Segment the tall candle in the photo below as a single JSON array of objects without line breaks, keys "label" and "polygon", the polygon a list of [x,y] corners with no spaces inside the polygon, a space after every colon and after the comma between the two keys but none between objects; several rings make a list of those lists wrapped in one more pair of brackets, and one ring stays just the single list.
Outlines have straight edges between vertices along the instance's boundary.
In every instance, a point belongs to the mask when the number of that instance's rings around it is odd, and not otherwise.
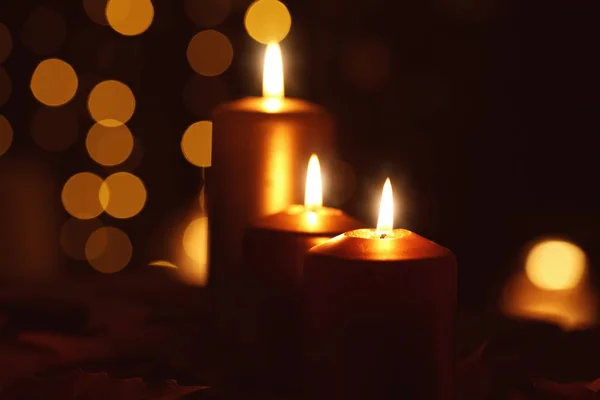
[{"label": "tall candle", "polygon": [[242,263],[242,240],[244,228],[256,218],[276,213],[302,199],[303,186],[295,177],[302,173],[305,161],[314,152],[330,158],[334,148],[333,119],[321,106],[297,99],[285,98],[281,52],[278,45],[270,44],[266,50],[263,83],[263,97],[250,97],[220,105],[213,114],[212,166],[207,172],[207,191],[209,215],[211,219],[211,280],[216,279],[217,286],[227,285],[238,278],[239,268]]},{"label": "tall candle", "polygon": [[252,303],[253,312],[249,313],[249,342],[256,353],[253,358],[257,361],[258,376],[257,380],[267,386],[285,390],[296,390],[302,382],[302,345],[301,304],[302,266],[305,253],[312,247],[348,230],[356,229],[363,226],[360,222],[338,209],[322,207],[322,182],[319,161],[315,154],[310,159],[307,172],[304,205],[294,205],[281,212],[256,220],[246,231],[244,242],[244,259],[249,280],[248,286],[253,289]]},{"label": "tall candle", "polygon": [[391,184],[388,180],[384,186],[377,229],[363,229],[347,232],[311,249],[306,256],[304,267],[304,289],[306,324],[308,386],[314,399],[373,400],[399,398],[426,400],[453,399],[453,332],[457,291],[455,258],[449,250],[405,229],[393,229],[393,205]]}]

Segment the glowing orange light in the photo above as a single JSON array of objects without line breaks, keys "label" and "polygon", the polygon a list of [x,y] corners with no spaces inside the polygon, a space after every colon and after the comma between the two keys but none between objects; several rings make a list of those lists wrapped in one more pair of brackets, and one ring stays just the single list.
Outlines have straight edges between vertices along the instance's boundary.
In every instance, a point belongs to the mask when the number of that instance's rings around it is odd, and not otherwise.
[{"label": "glowing orange light", "polygon": [[251,4],[247,10],[244,20],[245,27],[249,35],[255,40],[261,43],[266,44],[272,42],[278,43],[286,37],[290,30],[292,22],[291,16],[288,9],[282,2],[275,0],[257,0]]},{"label": "glowing orange light", "polygon": [[571,243],[559,240],[547,240],[536,245],[531,249],[527,257],[525,268],[527,276],[532,283],[541,289],[550,290],[565,290],[575,288],[581,280],[585,272],[587,264],[586,256],[582,249]]},{"label": "glowing orange light", "polygon": [[203,216],[196,219],[189,224],[185,230],[183,238],[183,248],[190,262],[181,265],[180,271],[183,280],[191,284],[203,286],[207,284],[209,273],[208,267],[209,263],[209,221],[207,217]]},{"label": "glowing orange light", "polygon": [[313,211],[321,207],[323,203],[322,197],[322,181],[319,161],[317,156],[313,153],[309,161],[307,172],[305,191],[305,205],[306,209]]},{"label": "glowing orange light", "polygon": [[389,178],[387,178],[383,188],[379,212],[377,227],[377,234],[391,234],[393,231],[393,222],[394,216],[393,199],[393,195],[391,183]]},{"label": "glowing orange light", "polygon": [[276,43],[270,43],[267,47],[265,54],[263,73],[263,96],[265,99],[265,108],[269,111],[276,111],[281,108],[281,101],[284,97],[285,92],[284,87],[283,64],[280,46]]}]

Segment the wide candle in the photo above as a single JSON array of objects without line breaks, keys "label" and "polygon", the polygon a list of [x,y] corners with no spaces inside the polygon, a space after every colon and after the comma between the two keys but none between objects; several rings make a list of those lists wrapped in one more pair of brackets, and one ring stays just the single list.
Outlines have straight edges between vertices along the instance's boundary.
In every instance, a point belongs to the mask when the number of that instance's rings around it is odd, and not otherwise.
[{"label": "wide candle", "polygon": [[314,399],[372,400],[398,398],[426,400],[453,399],[453,334],[457,292],[457,271],[455,258],[449,250],[406,229],[393,229],[393,202],[391,185],[388,178],[384,186],[377,229],[361,229],[347,232],[311,249],[306,256],[304,266],[304,291],[306,326],[308,387]]},{"label": "wide candle", "polygon": [[322,190],[322,181],[319,161],[317,155],[312,155],[309,161],[306,177],[305,196],[304,205],[294,205],[281,212],[256,220],[246,231],[244,239],[244,260],[247,267],[248,286],[252,288],[253,294],[252,299],[253,311],[250,315],[250,339],[256,352],[255,360],[259,361],[259,372],[258,380],[281,389],[297,389],[302,382],[302,323],[301,303],[302,267],[304,256],[310,248],[343,232],[365,226],[358,221],[338,209],[323,207]]},{"label": "wide candle", "polygon": [[270,44],[266,49],[263,80],[263,97],[250,97],[220,105],[213,114],[212,167],[207,170],[207,190],[211,235],[211,279],[222,280],[216,285],[228,287],[231,282],[237,280],[242,261],[242,240],[244,228],[252,221],[259,217],[274,214],[297,202],[302,198],[303,186],[296,178],[304,169],[306,161],[313,152],[330,158],[334,149],[333,121],[330,115],[320,106],[301,100],[284,97],[284,87],[281,51],[277,44]]}]

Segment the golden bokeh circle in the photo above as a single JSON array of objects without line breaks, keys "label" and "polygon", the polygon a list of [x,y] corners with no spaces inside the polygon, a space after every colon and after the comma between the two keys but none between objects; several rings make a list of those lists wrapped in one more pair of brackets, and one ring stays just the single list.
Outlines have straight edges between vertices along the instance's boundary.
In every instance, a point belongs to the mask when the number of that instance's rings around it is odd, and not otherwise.
[{"label": "golden bokeh circle", "polygon": [[208,236],[209,222],[208,217],[203,216],[192,221],[186,228],[184,232],[183,243],[184,250],[188,257],[198,263],[205,264],[208,262],[209,249]]},{"label": "golden bokeh circle", "polygon": [[0,63],[3,63],[7,59],[10,54],[12,50],[12,37],[8,28],[2,23],[0,23]]},{"label": "golden bokeh circle", "polygon": [[105,166],[114,166],[122,163],[131,155],[134,145],[134,138],[127,126],[123,124],[115,127],[105,125],[100,123],[95,123],[91,128],[86,138],[86,146],[88,153],[93,160],[98,163]]},{"label": "golden bokeh circle", "polygon": [[213,27],[222,23],[228,16],[231,10],[231,0],[184,0],[184,8],[189,18],[196,24],[203,27]]},{"label": "golden bokeh circle", "polygon": [[142,181],[136,176],[127,172],[119,172],[113,174],[106,178],[101,187],[100,192],[100,202],[106,213],[116,218],[125,219],[133,217],[141,211],[146,203],[147,195],[146,189]]},{"label": "golden bokeh circle", "polygon": [[77,139],[79,126],[76,112],[67,105],[62,107],[43,107],[37,110],[33,116],[30,128],[30,133],[35,143],[45,150],[52,151],[61,151],[65,150],[75,143]]},{"label": "golden bokeh circle", "polygon": [[578,285],[585,273],[587,266],[587,257],[584,251],[575,244],[561,240],[545,240],[532,247],[527,256],[525,267],[526,274],[530,281],[539,288],[547,290],[563,290],[572,289]]},{"label": "golden bokeh circle", "polygon": [[129,87],[124,83],[114,80],[108,80],[98,83],[92,90],[88,98],[88,109],[92,118],[97,122],[107,126],[117,126],[127,123],[132,116],[135,110],[135,96]]},{"label": "golden bokeh circle", "polygon": [[253,39],[261,43],[266,44],[273,42],[277,43],[283,40],[288,34],[291,28],[291,16],[286,6],[278,0],[258,0],[251,4],[246,13],[244,21],[247,32]]},{"label": "golden bokeh circle", "polygon": [[147,30],[152,23],[154,16],[154,7],[151,0],[109,0],[106,7],[106,17],[109,24],[114,30],[123,35],[128,36],[133,36],[141,34]]},{"label": "golden bokeh circle", "polygon": [[126,233],[115,227],[101,227],[92,233],[87,240],[85,247],[85,254],[88,261],[93,268],[100,272],[108,274],[118,272],[124,269],[130,261],[133,253],[133,248],[130,240]]},{"label": "golden bokeh circle", "polygon": [[216,76],[221,74],[227,70],[231,64],[233,59],[233,48],[228,38],[223,34],[214,30],[206,30],[198,33],[190,40],[187,50],[187,58],[190,65],[198,74],[206,76]]},{"label": "golden bokeh circle", "polygon": [[104,26],[108,25],[108,21],[106,16],[107,0],[83,0],[83,6],[85,11],[88,16],[94,23]]},{"label": "golden bokeh circle", "polygon": [[62,14],[51,8],[42,6],[34,9],[30,14],[23,27],[22,35],[22,39],[25,45],[32,51],[40,56],[49,56],[59,51],[67,36],[67,28],[65,19]]},{"label": "golden bokeh circle", "polygon": [[100,193],[103,182],[102,178],[95,174],[88,172],[82,172],[71,177],[65,184],[62,190],[61,197],[64,208],[72,216],[79,219],[91,219],[96,217],[101,214],[103,210],[103,206],[100,201]]},{"label": "golden bokeh circle", "polygon": [[182,151],[185,157],[190,163],[199,167],[211,167],[212,139],[212,122],[208,121],[201,121],[193,124],[186,130],[182,138],[181,145]]},{"label": "golden bokeh circle", "polygon": [[102,222],[100,220],[95,218],[86,220],[82,220],[75,218],[71,218],[62,225],[60,236],[60,242],[63,252],[71,258],[82,261],[87,259],[85,252],[86,242],[92,233],[103,226]]},{"label": "golden bokeh circle", "polygon": [[9,99],[12,92],[12,83],[5,69],[0,65],[0,106],[4,105]]},{"label": "golden bokeh circle", "polygon": [[10,147],[12,143],[13,137],[13,131],[10,123],[4,115],[0,115],[0,156],[2,156]]},{"label": "golden bokeh circle", "polygon": [[30,87],[37,100],[46,105],[51,106],[59,106],[67,103],[75,96],[78,86],[78,78],[75,71],[71,65],[60,59],[53,58],[42,61],[36,68],[31,78]]}]

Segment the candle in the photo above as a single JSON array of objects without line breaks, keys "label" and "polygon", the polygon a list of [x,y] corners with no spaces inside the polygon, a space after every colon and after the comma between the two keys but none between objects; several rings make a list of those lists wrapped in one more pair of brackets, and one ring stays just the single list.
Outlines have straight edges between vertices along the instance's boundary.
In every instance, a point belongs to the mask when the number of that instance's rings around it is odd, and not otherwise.
[{"label": "candle", "polygon": [[308,387],[314,399],[372,400],[398,398],[429,400],[453,399],[453,330],[457,293],[455,256],[448,250],[406,229],[393,229],[393,204],[391,183],[388,178],[384,186],[377,229],[363,229],[347,232],[311,249],[306,256],[304,266],[304,293],[306,325]]},{"label": "candle", "polygon": [[237,279],[242,260],[242,240],[244,228],[254,219],[278,212],[301,199],[303,188],[294,178],[304,169],[304,162],[314,152],[328,157],[332,155],[334,147],[333,120],[322,107],[299,99],[285,98],[281,52],[277,44],[269,44],[265,56],[263,83],[263,97],[250,97],[220,105],[213,114],[212,167],[207,170],[207,190],[209,213],[211,220],[211,280],[214,278],[226,286]]},{"label": "candle", "polygon": [[254,290],[253,303],[253,311],[250,315],[250,340],[257,354],[254,359],[261,362],[258,380],[264,380],[270,386],[275,386],[279,389],[297,389],[302,382],[301,300],[302,266],[305,253],[312,247],[329,239],[343,232],[363,226],[360,222],[337,209],[322,207],[322,182],[319,161],[317,155],[312,155],[309,161],[306,180],[304,205],[294,205],[281,212],[256,220],[246,231],[244,239],[244,258],[250,280],[249,285]]}]

